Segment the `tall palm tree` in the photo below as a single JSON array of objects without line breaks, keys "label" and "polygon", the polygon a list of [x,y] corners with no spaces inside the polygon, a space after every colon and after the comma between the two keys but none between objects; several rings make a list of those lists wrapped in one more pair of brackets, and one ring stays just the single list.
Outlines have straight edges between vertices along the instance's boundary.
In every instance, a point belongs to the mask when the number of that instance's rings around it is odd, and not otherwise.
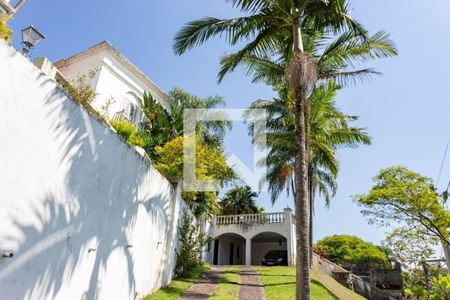
[{"label": "tall palm tree", "polygon": [[[281,57],[285,62],[285,73],[289,83],[288,93],[294,101],[295,131],[295,170],[297,246],[297,288],[296,295],[297,299],[310,299],[309,252],[309,228],[308,167],[306,131],[308,98],[317,81],[317,67],[318,63],[314,55],[317,50],[317,44],[311,42],[316,35],[325,33],[332,34],[345,30],[351,35],[363,39],[367,39],[367,32],[355,21],[350,18],[347,0],[229,0],[232,4],[243,12],[246,16],[229,19],[220,19],[208,17],[189,23],[179,31],[175,38],[174,51],[181,55],[187,50],[203,43],[210,38],[223,35],[231,45],[246,43],[236,54],[233,62],[230,66],[230,70],[240,64],[244,56],[251,55],[274,57]],[[333,70],[340,61],[330,62],[329,68]]]},{"label": "tall palm tree", "polygon": [[[335,101],[336,93],[339,87],[336,83],[330,83],[316,87],[309,99],[308,135],[307,135],[309,148],[308,175],[309,185],[308,190],[310,206],[310,241],[312,245],[313,237],[312,231],[314,204],[317,193],[324,198],[327,206],[329,205],[331,198],[335,193],[337,188],[336,180],[339,169],[339,163],[336,152],[339,147],[356,147],[360,144],[370,144],[370,138],[364,129],[351,126],[351,122],[357,120],[357,117],[343,114],[336,107]],[[286,191],[295,195],[294,176],[295,157],[294,136],[294,116],[292,110],[287,109],[290,105],[278,98],[271,101],[261,100],[253,102],[250,108],[265,109],[268,115],[266,146],[270,149],[266,161],[268,171],[261,183],[267,182],[272,202],[276,201],[282,191]],[[249,126],[251,136],[253,136],[253,126]],[[310,249],[310,256],[313,254]],[[257,140],[253,142],[258,144]]]}]

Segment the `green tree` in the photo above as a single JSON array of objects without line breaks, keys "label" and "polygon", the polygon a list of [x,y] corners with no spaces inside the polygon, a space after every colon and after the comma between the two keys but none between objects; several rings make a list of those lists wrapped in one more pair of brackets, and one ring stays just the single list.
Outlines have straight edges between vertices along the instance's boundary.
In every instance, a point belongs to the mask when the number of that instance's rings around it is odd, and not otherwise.
[{"label": "green tree", "polygon": [[[339,86],[331,82],[327,84],[318,86],[310,97],[309,102],[308,134],[309,156],[308,170],[310,207],[310,228],[312,229],[314,204],[316,195],[323,196],[328,207],[331,197],[335,194],[337,187],[336,179],[339,171],[339,163],[336,150],[345,147],[355,148],[360,144],[370,144],[370,138],[364,128],[355,127],[350,124],[359,118],[355,116],[347,115],[339,111],[336,107],[335,99]],[[268,183],[268,187],[271,194],[271,199],[274,203],[282,191],[295,194],[294,177],[295,152],[294,137],[294,114],[289,108],[289,104],[279,99],[275,99],[271,101],[261,100],[255,101],[250,108],[264,108],[268,115],[266,145],[269,151],[266,161],[268,171],[263,181]],[[310,244],[313,240],[312,231],[310,229]],[[250,126],[250,133],[254,128]]]},{"label": "green tree", "polygon": [[315,249],[319,250],[326,254],[327,259],[349,270],[362,268],[365,269],[376,267],[385,268],[389,268],[391,267],[389,259],[385,252],[379,247],[371,243],[364,241],[358,237],[349,235],[333,235],[320,240],[315,245]]},{"label": "green tree", "polygon": [[[405,282],[405,288],[410,289],[411,292],[421,294],[421,288],[417,288],[420,285],[424,287],[429,294],[431,291],[431,277],[429,261],[434,253],[433,245],[437,245],[438,241],[436,237],[430,236],[425,233],[419,228],[399,227],[388,233],[384,242],[383,243],[384,246],[391,250],[391,253],[396,261],[400,262],[411,276]],[[418,280],[413,280],[418,270],[422,270],[424,282],[424,285],[419,284]]]},{"label": "green tree", "polygon": [[[208,144],[202,141],[200,137],[196,137],[196,169],[195,171],[197,179],[206,181],[217,180],[221,181],[222,185],[234,179],[235,175],[234,171],[227,164],[226,159],[221,148],[214,145]],[[183,180],[183,169],[184,165],[183,156],[184,138],[179,136],[166,143],[165,145],[156,147],[156,162],[155,167],[166,177],[173,182],[177,182]],[[201,192],[183,191],[182,194],[185,201],[190,204],[196,216],[201,215],[205,213],[210,214],[218,212],[219,209],[217,205],[218,198],[215,192]]]},{"label": "green tree", "polygon": [[367,216],[371,224],[389,225],[392,223],[399,223],[413,230],[417,230],[426,235],[431,236],[439,240],[443,248],[448,270],[450,271],[450,256],[449,252],[450,238],[450,212],[445,208],[443,200],[436,192],[432,180],[428,178],[401,166],[396,166],[381,170],[373,179],[374,187],[366,194],[360,194],[354,196],[355,201],[363,208],[362,213]]},{"label": "green tree", "polygon": [[[225,102],[220,96],[212,96],[205,98],[197,97],[178,88],[174,88],[169,93],[169,97],[171,105],[170,111],[165,108],[149,93],[145,93],[143,97],[140,101],[140,105],[146,117],[145,124],[146,129],[149,133],[149,139],[145,149],[151,158],[155,158],[155,150],[157,146],[162,146],[174,138],[183,135],[183,115],[184,109],[215,109],[223,107]],[[221,146],[227,129],[231,128],[231,122],[218,121],[216,122],[199,122],[197,130],[201,135],[202,140],[207,143]]]},{"label": "green tree", "polygon": [[221,209],[221,214],[226,215],[247,214],[260,213],[264,211],[264,209],[256,205],[255,200],[258,195],[257,193],[253,192],[249,186],[236,186],[226,192],[225,196],[220,203]]},{"label": "green tree", "polygon": [[[208,17],[188,23],[185,27],[181,29],[175,38],[174,50],[178,54],[182,54],[187,50],[203,43],[214,36],[224,36],[232,46],[245,43],[222,73],[226,74],[241,63],[244,56],[248,55],[253,56],[280,57],[286,61],[285,73],[288,78],[289,94],[294,103],[293,108],[295,119],[295,143],[296,147],[295,168],[295,174],[297,229],[297,288],[296,295],[297,299],[310,299],[309,254],[309,230],[310,214],[308,193],[308,158],[306,130],[307,118],[307,102],[311,89],[317,82],[317,62],[314,57],[316,45],[310,41],[318,34],[327,33],[333,35],[339,32],[348,30],[348,35],[363,39],[367,39],[367,32],[356,22],[350,18],[348,3],[344,0],[333,0],[329,1],[317,0],[296,0],[292,1],[282,0],[230,0],[232,4],[243,12],[246,16],[229,19],[220,19]],[[329,69],[335,71],[339,69],[342,58],[329,62]],[[354,72],[341,73],[340,78],[345,78],[346,74],[357,74]],[[369,71],[361,70],[361,75]],[[385,54],[381,50],[380,55]]]}]

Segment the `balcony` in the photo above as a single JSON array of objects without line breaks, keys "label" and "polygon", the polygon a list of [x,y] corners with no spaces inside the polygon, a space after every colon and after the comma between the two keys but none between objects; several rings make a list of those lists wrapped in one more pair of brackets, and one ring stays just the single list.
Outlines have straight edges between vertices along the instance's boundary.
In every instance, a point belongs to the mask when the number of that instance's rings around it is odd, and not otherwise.
[{"label": "balcony", "polygon": [[213,219],[213,225],[234,225],[243,224],[247,225],[256,224],[267,224],[284,223],[286,218],[285,212],[277,212],[275,213],[265,213],[255,214],[233,215],[215,216]]}]

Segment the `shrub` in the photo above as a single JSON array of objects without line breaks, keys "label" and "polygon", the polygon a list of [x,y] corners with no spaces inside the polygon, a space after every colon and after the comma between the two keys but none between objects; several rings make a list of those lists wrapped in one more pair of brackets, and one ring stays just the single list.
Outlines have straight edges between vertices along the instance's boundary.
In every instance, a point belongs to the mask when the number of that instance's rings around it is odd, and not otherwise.
[{"label": "shrub", "polygon": [[112,120],[109,122],[112,127],[116,130],[119,136],[121,136],[124,140],[128,141],[128,140],[132,134],[136,132],[136,130],[135,126],[131,123],[124,119],[121,119],[117,120]]},{"label": "shrub", "polygon": [[0,39],[3,39],[7,41],[11,39],[12,35],[12,32],[10,28],[8,27],[7,23],[10,19],[12,17],[8,15],[4,15],[6,16],[0,17]]},{"label": "shrub", "polygon": [[331,261],[348,269],[361,269],[374,267],[379,268],[391,268],[390,262],[385,252],[379,247],[371,243],[364,241],[356,236],[346,235],[334,235],[325,238],[317,242],[315,246],[315,252],[324,256]]},{"label": "shrub", "polygon": [[192,216],[191,217],[186,210],[183,215],[182,223],[179,228],[179,246],[177,252],[177,258],[175,272],[177,277],[186,278],[190,277],[196,268],[201,265],[201,253],[202,249],[210,240],[207,236],[199,231],[199,227]]},{"label": "shrub", "polygon": [[438,278],[433,278],[432,282],[433,290],[431,298],[433,300],[450,299],[450,276],[448,275],[444,276],[439,274]]},{"label": "shrub", "polygon": [[145,145],[145,141],[143,135],[146,133],[139,131],[135,132],[133,132],[129,137],[127,141],[129,144],[134,145],[140,147],[144,147]]}]

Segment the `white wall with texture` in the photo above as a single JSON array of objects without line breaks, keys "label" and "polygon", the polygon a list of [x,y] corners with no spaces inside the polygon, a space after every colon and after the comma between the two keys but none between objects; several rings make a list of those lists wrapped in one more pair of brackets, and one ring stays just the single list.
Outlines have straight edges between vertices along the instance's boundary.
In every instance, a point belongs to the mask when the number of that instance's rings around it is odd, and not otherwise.
[{"label": "white wall with texture", "polygon": [[136,151],[125,143],[107,126],[99,122],[61,91],[54,82],[44,75],[17,51],[0,41],[0,147],[0,251],[8,250],[14,253],[13,258],[0,258],[0,299],[136,299],[170,282],[175,261],[177,226],[184,203],[178,191],[163,177]]}]

